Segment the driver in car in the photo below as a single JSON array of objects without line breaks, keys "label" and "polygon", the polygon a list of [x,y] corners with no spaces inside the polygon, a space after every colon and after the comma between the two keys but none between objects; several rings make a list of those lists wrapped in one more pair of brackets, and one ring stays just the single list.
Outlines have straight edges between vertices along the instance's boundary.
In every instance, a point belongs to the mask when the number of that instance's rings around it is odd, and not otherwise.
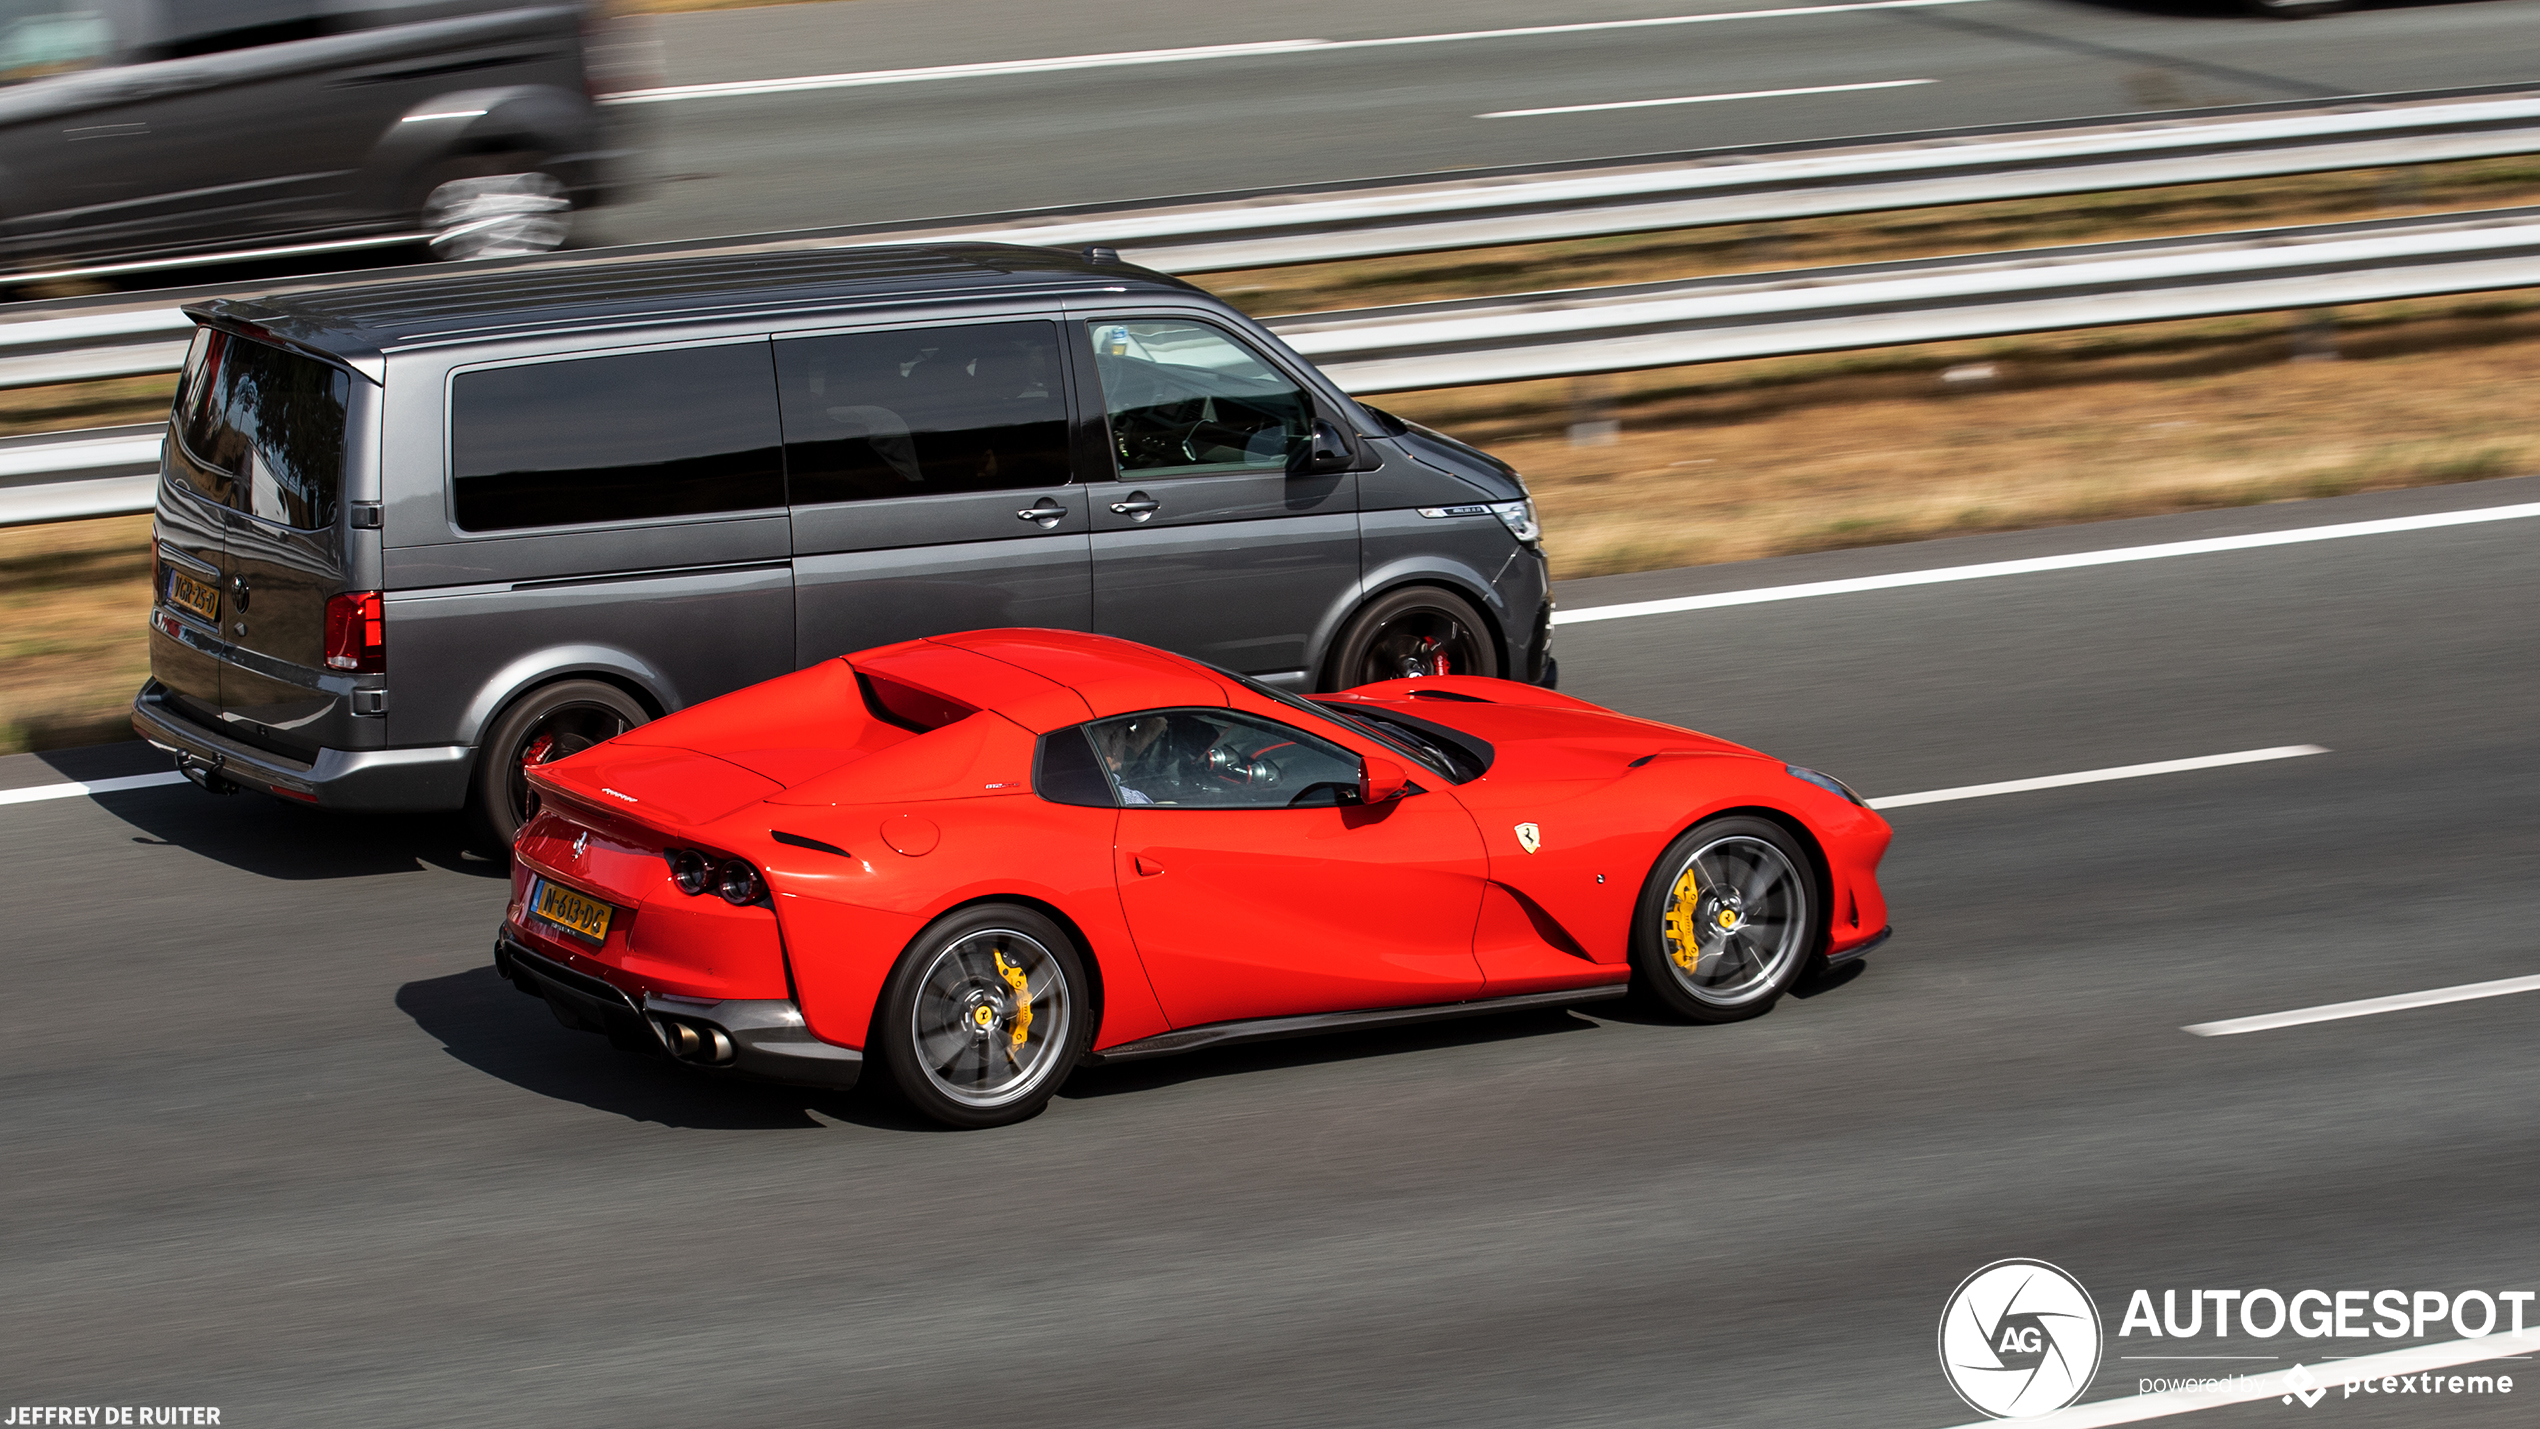
[{"label": "driver in car", "polygon": [[1169,718],[1157,713],[1123,721],[1110,721],[1096,728],[1100,751],[1114,776],[1124,805],[1153,805],[1160,801],[1136,785],[1145,784],[1164,792],[1170,800],[1183,782],[1174,757],[1174,741],[1167,738]]}]

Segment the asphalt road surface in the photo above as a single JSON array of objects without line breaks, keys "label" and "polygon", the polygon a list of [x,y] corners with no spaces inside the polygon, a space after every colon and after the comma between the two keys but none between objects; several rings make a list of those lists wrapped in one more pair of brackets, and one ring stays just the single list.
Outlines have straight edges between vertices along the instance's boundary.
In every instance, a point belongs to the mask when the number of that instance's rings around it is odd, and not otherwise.
[{"label": "asphalt road surface", "polygon": [[[1189,194],[1423,172],[2176,108],[2529,80],[2540,0],[2407,0],[2298,24],[2246,16],[2229,0],[1921,0],[1797,15],[1763,0],[1594,0],[1548,7],[1537,0],[1267,0],[1235,7],[1149,0],[1054,6],[1043,0],[851,0],[662,17],[658,27],[668,86],[729,85],[806,76],[861,77],[849,87],[694,95],[633,107],[652,134],[655,189],[639,203],[586,216],[580,242],[651,241]],[[1013,63],[1153,51],[1185,52],[1163,61],[1014,71]],[[1187,52],[1318,40],[1336,44],[1214,55]],[[1600,23],[1718,15],[1693,23],[1596,28]],[[885,71],[925,71],[872,84]]]},{"label": "asphalt road surface", "polygon": [[[2091,1287],[2111,1333],[2093,1399],[2131,1395],[2158,1351],[2311,1357],[2387,1351],[2395,1342],[2116,1338],[2133,1288],[2540,1290],[2540,1233],[2531,1225],[2540,995],[2504,997],[2209,1040],[2184,1025],[2527,974],[2539,963],[2540,744],[2531,631],[2540,627],[2540,521],[2525,520],[1570,626],[1558,642],[1567,689],[1832,769],[1873,796],[2311,742],[2321,756],[1903,809],[1885,872],[1898,935],[1849,979],[1734,1027],[1555,1012],[1223,1051],[1078,1075],[1038,1120],[990,1133],[941,1133],[845,1097],[709,1085],[563,1029],[488,966],[504,885],[445,821],[346,817],[180,787],[3,805],[0,1061],[0,1404],[215,1404],[224,1426],[725,1424],[1950,1426],[1969,1421],[1933,1356],[1941,1305],[1963,1276],[2000,1257],[2046,1258]],[[2540,499],[2537,478],[1571,583],[1567,607]],[[2310,1412],[2338,1425],[2528,1425],[2540,1365],[2510,1397],[2331,1401]],[[0,790],[151,767],[128,747],[0,761]],[[2286,1423],[2272,1400],[2190,1422]]]}]

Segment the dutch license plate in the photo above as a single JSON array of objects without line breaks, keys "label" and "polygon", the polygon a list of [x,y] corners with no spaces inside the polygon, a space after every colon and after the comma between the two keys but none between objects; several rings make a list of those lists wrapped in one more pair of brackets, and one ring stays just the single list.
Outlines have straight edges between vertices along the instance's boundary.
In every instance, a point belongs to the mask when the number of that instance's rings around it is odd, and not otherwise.
[{"label": "dutch license plate", "polygon": [[532,896],[532,910],[535,915],[594,942],[605,941],[613,910],[611,905],[540,878]]},{"label": "dutch license plate", "polygon": [[170,573],[168,599],[178,608],[207,622],[218,623],[219,590],[216,584],[199,579],[180,569],[171,568]]}]

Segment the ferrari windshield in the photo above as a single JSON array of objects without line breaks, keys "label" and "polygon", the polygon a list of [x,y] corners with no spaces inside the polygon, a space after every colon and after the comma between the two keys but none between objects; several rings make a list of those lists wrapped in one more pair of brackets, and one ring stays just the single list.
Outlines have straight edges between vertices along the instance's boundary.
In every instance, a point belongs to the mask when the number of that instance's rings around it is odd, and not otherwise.
[{"label": "ferrari windshield", "polygon": [[1485,772],[1484,766],[1467,751],[1459,750],[1406,722],[1371,711],[1351,709],[1310,701],[1238,673],[1212,667],[1254,692],[1301,711],[1334,722],[1396,750],[1453,783],[1466,783]]}]

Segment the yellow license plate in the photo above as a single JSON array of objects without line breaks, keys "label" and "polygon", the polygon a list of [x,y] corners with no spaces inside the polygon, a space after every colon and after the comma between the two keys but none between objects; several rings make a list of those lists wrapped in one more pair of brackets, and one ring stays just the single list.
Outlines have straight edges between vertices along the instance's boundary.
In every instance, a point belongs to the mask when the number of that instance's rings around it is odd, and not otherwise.
[{"label": "yellow license plate", "polygon": [[532,910],[537,916],[595,942],[604,941],[613,913],[612,906],[541,878],[533,894]]},{"label": "yellow license plate", "polygon": [[207,622],[218,623],[219,590],[216,584],[198,579],[181,569],[171,568],[168,595],[170,602],[182,610]]}]

